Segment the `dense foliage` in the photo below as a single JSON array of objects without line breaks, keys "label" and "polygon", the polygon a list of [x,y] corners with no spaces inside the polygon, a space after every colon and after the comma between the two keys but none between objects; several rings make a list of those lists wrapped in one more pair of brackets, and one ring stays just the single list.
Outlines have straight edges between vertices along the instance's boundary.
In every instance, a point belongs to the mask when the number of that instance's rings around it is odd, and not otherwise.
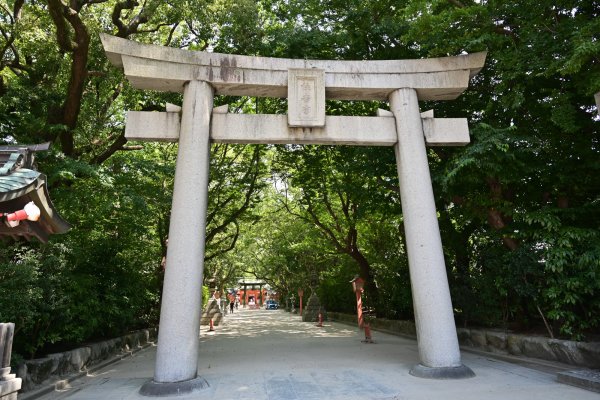
[{"label": "dense foliage", "polygon": [[[129,1],[98,0],[48,1],[0,0],[0,141],[11,143],[53,142],[51,152],[39,155],[39,169],[49,176],[49,189],[56,208],[74,227],[68,234],[52,238],[48,244],[5,242],[0,249],[0,319],[17,322],[16,351],[28,357],[51,343],[74,343],[157,323],[164,258],[167,250],[168,226],[177,145],[128,143],[124,136],[124,110],[163,110],[165,102],[181,104],[180,95],[135,91],[104,56],[98,34],[104,32],[133,40],[195,50],[281,57],[337,59],[393,59],[441,56],[487,50],[487,64],[457,101],[421,104],[441,117],[469,117],[473,144],[462,148],[431,148],[430,164],[456,317],[461,324],[544,330],[550,335],[584,339],[600,326],[600,207],[599,120],[593,94],[600,91],[600,3],[596,1],[407,1],[309,0],[294,2],[277,0]],[[367,302],[381,317],[412,318],[412,307],[394,155],[390,148],[213,145],[212,150],[205,277],[214,278],[222,289],[235,283],[236,277],[250,273],[266,280],[285,297],[301,287],[316,289],[329,309],[352,312],[352,295],[348,281],[358,274],[367,279]],[[216,98],[217,105],[228,103],[234,112],[285,113],[285,102],[277,99]],[[330,101],[327,105],[328,115],[370,115],[387,104]]]}]

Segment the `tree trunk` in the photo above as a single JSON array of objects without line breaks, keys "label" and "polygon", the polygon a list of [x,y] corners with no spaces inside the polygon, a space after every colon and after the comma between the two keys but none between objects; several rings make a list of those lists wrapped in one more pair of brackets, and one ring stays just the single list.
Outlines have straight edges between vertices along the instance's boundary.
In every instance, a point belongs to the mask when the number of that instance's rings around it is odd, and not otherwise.
[{"label": "tree trunk", "polygon": [[[493,229],[500,230],[506,227],[506,218],[500,211],[493,207],[488,210],[488,222]],[[488,178],[487,181],[490,188],[492,199],[497,200],[505,199],[500,181],[496,178]],[[512,251],[516,250],[519,246],[516,240],[507,236],[503,236],[502,241],[505,246]]]},{"label": "tree trunk", "polygon": [[67,91],[67,95],[63,107],[63,122],[68,129],[60,134],[60,138],[62,150],[65,155],[72,156],[74,152],[74,131],[77,125],[84,89],[87,77],[87,65],[90,41],[90,37],[85,26],[81,20],[78,14],[67,12],[66,18],[74,29],[76,46],[73,51],[70,77]]},{"label": "tree trunk", "polygon": [[348,254],[356,261],[359,267],[360,277],[365,280],[365,292],[367,300],[366,305],[373,307],[377,307],[379,299],[378,289],[375,283],[374,278],[370,264],[364,255],[357,248],[353,248]]},{"label": "tree trunk", "polygon": [[[61,50],[72,54],[72,58],[69,81],[65,99],[59,111],[59,119],[51,114],[48,119],[49,122],[65,125],[66,129],[60,133],[59,137],[63,153],[68,156],[74,156],[74,131],[77,125],[84,89],[87,77],[87,67],[90,39],[88,31],[77,10],[71,8],[56,0],[48,1],[49,11],[55,24],[57,33],[57,40]],[[65,20],[74,31],[74,37],[72,40]]]},{"label": "tree trunk", "polygon": [[[488,222],[493,229],[500,230],[506,226],[504,220],[503,216],[501,212],[493,208],[488,210]],[[518,244],[516,240],[507,236],[503,236],[502,239],[503,243],[506,247],[512,251],[516,250],[518,248]]]}]

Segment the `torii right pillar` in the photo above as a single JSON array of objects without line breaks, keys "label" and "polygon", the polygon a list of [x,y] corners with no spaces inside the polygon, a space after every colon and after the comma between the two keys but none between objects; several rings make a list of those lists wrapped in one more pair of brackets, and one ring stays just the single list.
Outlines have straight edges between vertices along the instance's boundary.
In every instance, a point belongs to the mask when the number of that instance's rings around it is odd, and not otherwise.
[{"label": "torii right pillar", "polygon": [[466,378],[475,376],[472,370],[461,363],[461,359],[439,229],[428,162],[423,129],[416,90],[412,88],[402,88],[392,92],[389,98],[390,108],[395,118],[398,141],[395,150],[400,188],[411,283],[420,362],[410,371],[412,375],[425,378],[444,379]]}]

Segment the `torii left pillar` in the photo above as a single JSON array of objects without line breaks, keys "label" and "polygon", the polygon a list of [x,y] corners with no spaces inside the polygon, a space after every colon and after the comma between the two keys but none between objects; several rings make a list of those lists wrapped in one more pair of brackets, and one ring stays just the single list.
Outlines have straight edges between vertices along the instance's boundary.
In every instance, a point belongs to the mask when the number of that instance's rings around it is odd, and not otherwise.
[{"label": "torii left pillar", "polygon": [[199,335],[204,256],[209,170],[210,142],[210,121],[213,105],[213,90],[209,83],[201,81],[191,81],[186,84],[184,91],[179,140],[169,233],[169,248],[167,254],[160,319],[160,325],[154,378],[142,386],[139,393],[149,396],[161,396],[185,394],[209,386],[205,379],[197,375],[199,348]]}]

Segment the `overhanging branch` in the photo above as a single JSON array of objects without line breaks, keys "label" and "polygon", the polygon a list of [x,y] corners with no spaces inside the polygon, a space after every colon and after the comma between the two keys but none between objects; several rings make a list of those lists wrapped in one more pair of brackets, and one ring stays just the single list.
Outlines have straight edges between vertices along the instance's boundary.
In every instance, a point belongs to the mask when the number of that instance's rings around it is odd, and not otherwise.
[{"label": "overhanging branch", "polygon": [[124,145],[127,143],[127,139],[125,137],[125,132],[123,129],[120,134],[106,150],[97,156],[92,159],[91,164],[100,165],[105,161],[117,151],[122,150]]}]

